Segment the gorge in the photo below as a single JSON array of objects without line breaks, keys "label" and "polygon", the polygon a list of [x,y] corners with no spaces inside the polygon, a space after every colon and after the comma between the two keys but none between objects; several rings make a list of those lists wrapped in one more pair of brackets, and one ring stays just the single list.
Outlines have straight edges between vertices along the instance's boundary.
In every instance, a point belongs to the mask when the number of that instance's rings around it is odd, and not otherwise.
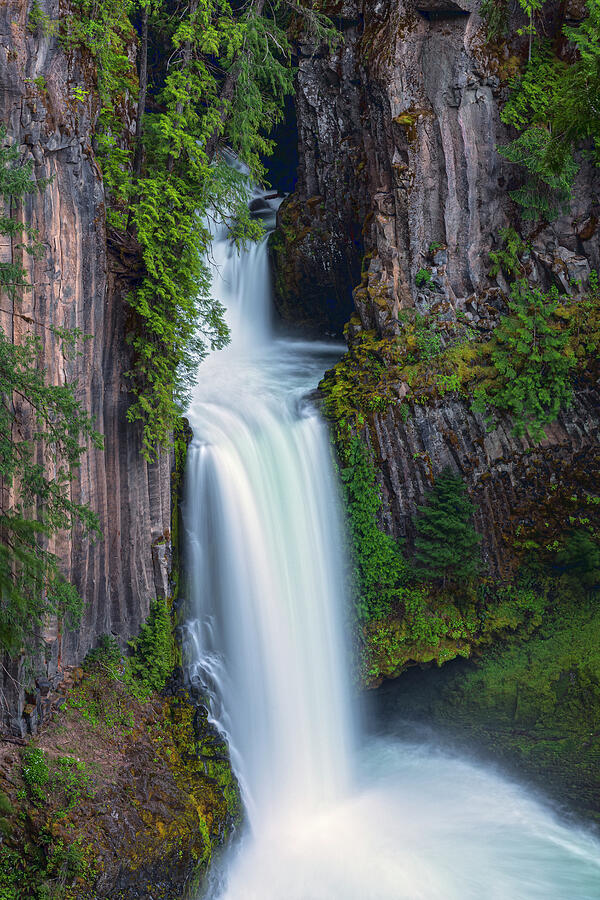
[{"label": "gorge", "polygon": [[597,2],[377,2],[233,4],[179,0],[5,0],[0,11],[0,181],[5,207],[0,220],[0,375],[3,380],[0,617],[2,740],[0,744],[0,895],[7,900],[250,898],[595,898],[600,884],[597,837],[600,741],[599,376],[600,316],[597,158],[600,13]]},{"label": "gorge", "polygon": [[[397,736],[374,736],[362,730],[351,697],[350,659],[344,648],[348,628],[343,525],[326,431],[305,395],[339,347],[275,337],[269,322],[271,300],[266,241],[239,254],[230,243],[226,227],[218,230],[213,243],[213,282],[215,294],[225,303],[234,336],[229,347],[202,363],[188,416],[195,435],[188,453],[184,514],[191,613],[186,655],[192,680],[208,691],[216,723],[229,742],[247,813],[245,830],[211,876],[206,897],[236,900],[375,897],[381,900],[496,897],[561,898],[572,896],[592,900],[600,887],[600,844],[589,833],[565,826],[520,787],[481,766],[445,751],[436,736],[406,738],[411,728],[399,727]],[[258,194],[251,204],[268,224],[269,203]]]}]

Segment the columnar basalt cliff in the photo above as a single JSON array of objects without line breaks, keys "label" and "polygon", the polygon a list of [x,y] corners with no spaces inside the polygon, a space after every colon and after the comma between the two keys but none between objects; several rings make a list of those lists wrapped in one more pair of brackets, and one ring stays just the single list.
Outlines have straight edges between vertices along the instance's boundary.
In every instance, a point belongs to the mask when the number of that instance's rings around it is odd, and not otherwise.
[{"label": "columnar basalt cliff", "polygon": [[[433,261],[438,291],[458,307],[475,293],[480,297],[497,284],[489,278],[488,252],[495,248],[499,229],[515,221],[516,210],[507,193],[520,179],[515,167],[500,157],[495,147],[509,142],[508,130],[499,119],[500,109],[508,94],[508,80],[527,53],[526,39],[515,36],[521,21],[513,21],[510,41],[490,45],[476,0],[459,5],[449,0],[424,0],[422,4],[346,3],[334,10],[344,38],[336,50],[314,53],[314,47],[300,44],[297,105],[300,158],[298,188],[280,212],[283,235],[290,246],[281,257],[298,278],[288,285],[287,309],[303,308],[305,292],[314,293],[319,283],[326,298],[343,294],[340,275],[360,268],[362,251],[366,282],[354,297],[363,327],[377,329],[381,334],[397,332],[397,310],[415,305],[414,274],[431,260],[430,247],[444,248]],[[600,261],[597,235],[599,172],[583,162],[569,213],[533,235],[532,269],[542,283],[584,279]],[[585,7],[574,6],[560,20],[578,21],[585,16]]]},{"label": "columnar basalt cliff", "polygon": [[[275,260],[287,277],[279,306],[286,315],[304,318],[308,299],[319,291],[335,307],[350,287],[343,280],[362,268],[362,276],[353,283],[355,316],[347,333],[351,344],[364,331],[392,342],[401,333],[404,310],[440,315],[442,321],[465,322],[484,340],[505,310],[508,285],[502,272],[491,278],[489,252],[498,249],[500,228],[523,225],[509,191],[519,185],[522,174],[496,151],[514,137],[499,115],[509,93],[509,78],[527,58],[527,38],[516,33],[524,23],[513,10],[509,40],[489,42],[477,0],[428,0],[391,4],[383,2],[343,3],[333,10],[344,40],[331,52],[300,45],[297,110],[301,162],[297,190],[281,208]],[[383,495],[382,521],[388,533],[414,541],[414,516],[435,476],[447,465],[462,474],[478,507],[477,527],[483,536],[484,555],[492,573],[507,573],[514,562],[510,548],[518,525],[529,520],[535,499],[525,502],[534,480],[554,480],[555,466],[577,465],[578,455],[589,453],[598,444],[598,399],[593,387],[583,387],[572,410],[547,429],[547,440],[536,446],[525,438],[515,438],[508,421],[492,434],[463,398],[436,395],[411,406],[410,417],[399,405],[408,388],[399,381],[392,391],[394,401],[368,415],[364,435],[371,448]],[[598,170],[582,158],[569,211],[550,225],[524,228],[531,247],[523,261],[528,280],[546,290],[553,284],[568,294],[587,285],[590,272],[600,264],[598,230],[600,177]],[[564,21],[577,22],[586,16],[585,5],[570,4],[568,11],[548,6],[544,29],[557,35]],[[419,288],[414,276],[426,268],[428,282]]]},{"label": "columnar basalt cliff", "polygon": [[[384,526],[389,533],[406,541],[410,550],[414,545],[414,512],[428,492],[437,473],[448,467],[461,473],[476,504],[475,518],[477,530],[482,536],[482,551],[490,573],[507,578],[513,574],[516,561],[514,551],[517,538],[526,528],[532,537],[543,531],[548,544],[564,529],[566,516],[581,513],[577,502],[567,500],[583,486],[594,492],[594,482],[600,467],[600,397],[596,389],[581,389],[572,410],[560,415],[556,422],[546,428],[546,439],[537,445],[526,437],[516,437],[507,421],[490,432],[482,416],[466,411],[464,402],[452,399],[427,408],[417,406],[413,415],[406,422],[395,407],[390,407],[386,413],[374,413],[369,435],[382,489]],[[566,501],[559,514],[557,491],[560,483],[560,500]]]},{"label": "columnar basalt cliff", "polygon": [[[7,0],[0,6],[0,121],[5,122],[9,138],[21,147],[25,159],[33,159],[35,179],[52,179],[44,190],[28,196],[19,215],[37,230],[45,253],[38,259],[22,258],[32,287],[15,303],[4,297],[0,317],[2,328],[18,342],[31,333],[40,336],[48,378],[54,383],[78,381],[78,398],[95,419],[96,428],[104,435],[104,450],[88,449],[72,489],[73,499],[86,503],[99,515],[102,537],[92,543],[76,535],[64,538],[56,549],[65,567],[65,573],[77,586],[86,604],[80,629],[62,634],[51,621],[46,632],[46,674],[54,677],[59,664],[78,664],[100,634],[112,633],[123,643],[135,634],[148,613],[150,599],[168,591],[170,528],[170,457],[165,452],[155,464],[148,464],[140,454],[141,441],[138,429],[127,421],[128,393],[125,374],[131,366],[131,353],[126,343],[127,312],[121,275],[123,267],[106,249],[104,184],[92,147],[93,126],[98,110],[94,68],[80,49],[65,49],[52,29],[28,29],[29,0]],[[32,682],[21,667],[4,674],[3,714],[16,732],[35,722],[39,712]],[[75,359],[66,358],[52,327],[75,328],[90,336]],[[47,0],[41,7],[51,20],[68,11],[64,0]],[[21,252],[7,240],[0,248],[3,260],[18,259]],[[26,703],[27,721],[21,717]]]}]

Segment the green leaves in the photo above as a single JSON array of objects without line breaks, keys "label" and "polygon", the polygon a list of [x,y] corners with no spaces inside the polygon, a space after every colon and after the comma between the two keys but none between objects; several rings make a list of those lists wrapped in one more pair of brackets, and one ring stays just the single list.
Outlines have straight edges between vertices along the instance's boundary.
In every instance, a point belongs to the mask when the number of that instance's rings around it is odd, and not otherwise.
[{"label": "green leaves", "polygon": [[[562,32],[578,51],[568,64],[558,58],[549,43],[543,42],[531,53],[529,62],[522,76],[512,81],[513,92],[502,113],[502,120],[522,132],[516,140],[498,150],[508,160],[526,168],[528,175],[525,184],[510,195],[523,208],[523,218],[536,221],[551,221],[568,210],[574,178],[578,168],[572,154],[583,141],[592,141],[595,162],[599,163],[600,117],[600,6],[597,0],[588,0],[588,16],[577,28],[565,27]],[[539,1],[520,0],[521,6],[531,15],[540,5]]]},{"label": "green leaves", "polygon": [[173,625],[169,608],[164,598],[159,598],[151,603],[148,619],[143,623],[138,637],[129,644],[134,654],[126,661],[131,675],[139,680],[142,686],[149,691],[161,691],[174,668],[177,656],[173,634]]},{"label": "green leaves", "polygon": [[522,258],[529,248],[527,243],[523,240],[514,228],[510,227],[499,228],[498,237],[501,245],[498,250],[489,252],[490,267],[489,272],[490,277],[497,277],[501,272],[508,278],[517,278],[523,271]]},{"label": "green leaves", "polygon": [[576,361],[569,349],[569,335],[556,314],[559,304],[558,292],[554,291],[545,296],[538,288],[531,288],[525,279],[513,284],[509,306],[510,314],[502,318],[493,335],[490,349],[495,375],[491,381],[477,390],[472,408],[482,413],[488,406],[509,414],[514,420],[515,434],[522,435],[527,431],[533,440],[539,440],[544,436],[543,425],[555,420],[561,408],[569,408],[572,398],[570,371]]},{"label": "green leaves", "polygon": [[92,420],[75,398],[75,385],[47,385],[44,380],[45,370],[40,364],[41,345],[37,338],[29,338],[21,345],[14,345],[0,331],[0,471],[6,490],[0,509],[0,647],[14,654],[31,639],[49,614],[57,614],[70,625],[76,625],[83,605],[75,589],[61,576],[58,558],[46,549],[46,539],[61,530],[69,530],[79,523],[81,535],[98,532],[97,518],[86,505],[71,500],[70,487],[73,473],[85,448],[80,441],[82,435],[91,439],[93,446],[102,448],[102,437],[94,430]]},{"label": "green leaves", "polygon": [[[20,157],[19,147],[15,145],[6,145],[7,135],[6,127],[0,123],[0,195],[7,205],[9,214],[0,214],[0,233],[9,236],[13,241],[14,249],[24,249],[29,255],[38,256],[41,249],[36,237],[34,229],[10,216],[11,204],[22,199],[26,195],[46,186],[46,182],[42,180],[39,184],[32,178],[33,168],[33,161],[15,165]],[[20,292],[28,288],[25,269],[17,262],[0,262],[0,292],[3,288],[13,300],[17,298]],[[13,240],[22,235],[29,239],[23,242]]]},{"label": "green leaves", "polygon": [[546,124],[551,114],[557,89],[568,68],[567,64],[555,58],[549,43],[543,42],[535,51],[530,62],[526,67],[522,75],[512,78],[509,85],[512,92],[501,113],[502,121],[520,131],[532,124]]},{"label": "green leaves", "polygon": [[462,478],[446,468],[437,478],[425,504],[419,507],[416,521],[415,560],[415,571],[420,577],[448,582],[470,581],[477,575],[481,564],[479,545],[480,539],[471,523],[474,509],[469,498]]},{"label": "green leaves", "polygon": [[568,40],[576,46],[579,56],[569,68],[565,78],[561,80],[557,94],[555,110],[555,131],[563,136],[563,140],[572,142],[589,139],[593,140],[596,165],[600,163],[600,7],[598,0],[588,0],[587,6],[589,15],[578,27],[564,27],[564,33]]},{"label": "green leaves", "polygon": [[[225,0],[146,0],[77,0],[78,13],[66,26],[64,40],[85,45],[96,61],[101,108],[97,128],[97,142],[109,200],[108,223],[123,233],[117,241],[132,244],[141,256],[141,266],[128,299],[133,313],[127,338],[134,351],[134,364],[128,375],[133,398],[128,419],[143,426],[143,455],[153,460],[160,445],[167,445],[199,363],[208,350],[223,347],[229,337],[221,306],[211,295],[210,273],[206,263],[212,241],[208,217],[223,219],[231,224],[232,238],[239,243],[258,238],[264,232],[259,222],[251,220],[247,207],[248,177],[224,165],[215,150],[226,142],[246,164],[254,181],[265,177],[261,158],[273,148],[265,134],[280,119],[285,95],[292,90],[291,50],[281,22],[289,16],[288,6],[275,2],[264,17],[260,0],[235,9]],[[157,59],[149,59],[145,97],[134,173],[133,154],[128,135],[123,134],[123,111],[138,93],[137,74],[130,50],[136,35],[132,25],[143,6],[148,12],[146,44],[158,50]],[[321,14],[308,14],[309,26],[324,39],[330,37]]]},{"label": "green leaves", "polygon": [[407,577],[408,567],[402,556],[398,542],[381,530],[378,525],[378,514],[382,504],[380,489],[377,483],[374,468],[360,438],[353,436],[344,452],[345,464],[341,470],[341,474],[349,515],[349,524],[355,568],[353,581],[356,588],[355,604],[358,617],[364,620],[384,615],[389,612],[391,604],[401,598],[401,588]]},{"label": "green leaves", "polygon": [[509,145],[498,148],[498,152],[511,162],[519,164],[527,170],[530,176],[520,188],[511,192],[511,196],[522,208],[522,219],[534,221],[540,220],[549,222],[554,220],[559,215],[568,212],[573,184],[578,167],[569,149],[563,146],[564,152],[560,155],[554,145],[551,132],[543,125],[534,124]]}]

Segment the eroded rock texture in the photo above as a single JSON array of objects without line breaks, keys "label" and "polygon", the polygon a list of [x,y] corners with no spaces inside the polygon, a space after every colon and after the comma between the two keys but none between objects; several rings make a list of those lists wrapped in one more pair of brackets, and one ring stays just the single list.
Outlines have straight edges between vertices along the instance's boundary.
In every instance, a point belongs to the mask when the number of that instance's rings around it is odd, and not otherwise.
[{"label": "eroded rock texture", "polygon": [[[321,305],[339,305],[359,267],[363,250],[365,278],[354,300],[364,328],[375,328],[382,334],[396,333],[398,308],[413,306],[416,298],[415,273],[424,266],[432,268],[437,291],[454,303],[497,286],[489,277],[488,251],[497,246],[499,228],[518,223],[518,211],[507,192],[519,184],[519,169],[499,156],[495,148],[512,138],[500,119],[500,108],[508,93],[508,79],[527,52],[525,39],[515,34],[522,21],[513,20],[510,41],[492,46],[488,43],[477,0],[435,0],[355,3],[349,0],[329,11],[340,26],[344,40],[332,53],[308,44],[300,46],[297,105],[300,157],[298,189],[280,212],[284,244],[277,260],[297,277],[288,279],[284,310],[304,309],[306,297],[321,293]],[[564,288],[572,278],[585,282],[590,269],[600,263],[598,232],[600,175],[583,162],[569,213],[545,229],[532,231],[532,277]],[[550,34],[563,20],[550,5],[546,29]],[[566,16],[575,22],[586,14],[573,6]]]},{"label": "eroded rock texture", "polygon": [[488,571],[509,578],[515,563],[514,544],[529,537],[547,543],[562,535],[568,515],[590,515],[581,496],[587,490],[593,496],[600,468],[600,393],[590,388],[577,392],[574,407],[545,428],[546,439],[537,444],[524,437],[517,437],[506,420],[490,432],[482,416],[474,414],[459,400],[450,400],[435,407],[416,407],[413,414],[405,421],[393,405],[385,413],[373,415],[369,438],[382,489],[383,502],[383,523],[387,531],[404,540],[411,551],[415,535],[414,513],[424,501],[436,474],[448,467],[462,475],[476,504],[475,525],[482,538],[482,550]]},{"label": "eroded rock texture", "polygon": [[[89,504],[99,515],[103,536],[94,543],[77,534],[63,537],[56,547],[68,575],[77,585],[86,603],[82,623],[78,632],[60,634],[54,622],[46,631],[48,673],[52,675],[58,663],[77,663],[102,633],[114,633],[123,643],[137,632],[148,611],[150,599],[168,588],[170,507],[170,459],[164,454],[156,464],[148,465],[140,454],[140,434],[125,418],[129,400],[124,375],[132,363],[125,339],[127,310],[121,289],[121,270],[106,253],[103,183],[91,144],[92,128],[98,109],[93,68],[89,59],[77,50],[63,51],[55,34],[28,30],[28,0],[5,0],[0,6],[0,120],[6,124],[10,138],[20,146],[24,159],[33,159],[35,179],[53,179],[45,189],[28,197],[18,215],[38,230],[45,254],[33,261],[4,239],[0,249],[2,260],[22,258],[33,287],[15,304],[2,295],[0,321],[6,333],[18,341],[29,334],[38,334],[43,344],[43,364],[52,383],[78,381],[78,397],[95,418],[97,429],[104,434],[104,451],[91,449],[85,454],[73,488],[73,498]],[[23,685],[30,682],[20,668],[5,674],[3,712],[17,731],[22,727],[21,713],[26,699]],[[82,355],[70,361],[62,352],[51,327],[78,328],[92,338],[82,345]],[[64,0],[41,0],[40,7],[53,20],[70,13]],[[77,88],[88,92],[82,103],[74,93]]]},{"label": "eroded rock texture", "polygon": [[[501,275],[490,279],[488,251],[498,248],[498,230],[508,225],[523,227],[509,192],[520,184],[519,168],[505,161],[495,148],[513,138],[499,116],[508,94],[508,79],[527,55],[526,40],[516,34],[523,22],[513,18],[509,41],[489,45],[477,0],[414,0],[345,2],[329,9],[343,32],[344,41],[332,52],[302,44],[299,58],[297,111],[301,162],[297,191],[282,207],[277,263],[297,277],[289,279],[280,308],[289,315],[305,309],[306,297],[320,294],[325,305],[344,294],[343,277],[362,268],[362,279],[354,281],[354,306],[360,320],[349,329],[350,341],[360,329],[373,329],[380,337],[393,338],[401,328],[397,313],[412,306],[424,314],[438,305],[487,334],[505,308],[508,286]],[[598,397],[587,389],[581,390],[573,409],[547,430],[548,440],[535,449],[513,435],[508,423],[493,432],[457,398],[415,406],[407,420],[394,405],[370,416],[364,433],[371,447],[384,497],[383,522],[387,530],[412,542],[415,513],[435,475],[446,465],[463,474],[478,505],[477,525],[492,572],[508,571],[516,529],[530,520],[539,482],[548,486],[565,467],[577,469],[577,460],[598,446]],[[526,263],[528,278],[546,288],[553,284],[570,293],[576,280],[585,286],[591,268],[599,267],[599,172],[582,161],[569,213],[543,229],[522,228],[533,246]],[[582,20],[585,7],[549,5],[544,26],[548,34],[557,33],[564,19]],[[433,276],[427,289],[417,287],[414,276],[423,267]]]}]

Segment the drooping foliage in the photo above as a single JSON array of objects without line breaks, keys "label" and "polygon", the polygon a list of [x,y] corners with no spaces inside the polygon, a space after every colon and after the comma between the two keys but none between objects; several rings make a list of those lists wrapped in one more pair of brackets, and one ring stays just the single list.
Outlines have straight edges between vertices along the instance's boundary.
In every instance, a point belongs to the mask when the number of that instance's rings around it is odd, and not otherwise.
[{"label": "drooping foliage", "polygon": [[[15,251],[21,250],[33,256],[40,254],[40,248],[34,229],[29,225],[20,221],[12,215],[12,208],[15,202],[19,202],[26,194],[45,186],[43,182],[32,181],[33,161],[19,163],[20,153],[18,146],[8,143],[6,127],[0,123],[0,196],[3,202],[3,208],[0,214],[0,233],[10,238]],[[25,269],[18,261],[0,262],[0,291],[5,290],[11,299],[15,299],[21,290],[28,288]]]},{"label": "drooping foliage", "polygon": [[[225,218],[231,225],[233,237],[240,242],[259,237],[262,227],[248,215],[248,179],[262,180],[265,172],[260,158],[273,150],[267,132],[281,119],[285,96],[292,91],[293,71],[286,25],[301,20],[317,42],[334,38],[328,19],[311,7],[289,0],[232,5],[226,0],[76,0],[77,15],[61,20],[63,40],[86,47],[96,61],[101,110],[97,126],[97,143],[110,203],[108,218],[114,244],[139,257],[139,269],[132,281],[129,301],[133,312],[128,338],[134,352],[134,365],[128,376],[134,399],[129,411],[130,420],[142,423],[144,454],[150,459],[169,440],[198,363],[208,349],[222,347],[229,339],[221,305],[212,296],[207,258],[211,241],[211,220]],[[134,145],[123,132],[123,114],[135,105],[138,122]],[[220,151],[228,145],[244,166],[230,166]],[[135,29],[141,33],[137,66],[132,60],[131,48],[135,43]]]},{"label": "drooping foliage", "polygon": [[356,610],[360,619],[386,614],[391,604],[399,598],[401,585],[406,581],[408,568],[403,558],[398,542],[381,530],[378,525],[378,516],[382,503],[380,490],[376,480],[374,468],[362,441],[355,435],[349,439],[344,452],[345,463],[340,472],[345,491],[349,514],[349,524],[355,568],[353,581],[357,590]]},{"label": "drooping foliage", "polygon": [[[48,385],[40,362],[41,344],[34,335],[15,345],[0,329],[0,648],[14,655],[34,638],[48,614],[57,614],[69,624],[75,624],[81,611],[81,601],[75,589],[62,575],[57,557],[47,549],[49,537],[79,524],[83,532],[97,531],[97,520],[88,507],[71,500],[70,483],[84,449],[82,439],[89,438],[96,447],[102,446],[101,436],[94,430],[92,421],[76,397],[76,384]],[[6,141],[6,129],[0,129],[0,192],[4,200],[5,212],[0,218],[0,232],[12,239],[13,247],[36,253],[36,231],[16,220],[12,213],[24,196],[38,189],[38,183],[32,180],[31,163],[20,163],[18,147],[1,145]],[[20,290],[27,288],[26,271],[18,262],[0,263],[0,291],[17,301]],[[55,335],[57,347],[71,353],[80,333],[57,330]]]},{"label": "drooping foliage", "polygon": [[498,148],[499,152],[511,162],[522,166],[528,171],[528,177],[522,186],[511,192],[511,196],[522,208],[522,216],[524,220],[537,220],[552,221],[560,214],[568,212],[573,184],[577,170],[577,166],[570,150],[550,166],[548,160],[552,145],[552,134],[546,126],[534,123],[508,146]]},{"label": "drooping foliage", "polygon": [[553,109],[553,125],[559,152],[561,144],[575,144],[580,141],[591,140],[596,165],[600,163],[600,0],[587,0],[588,17],[577,27],[564,27],[564,35],[577,50],[577,57],[560,80]]},{"label": "drooping foliage", "polygon": [[436,479],[424,505],[419,507],[416,522],[415,567],[418,574],[426,579],[440,580],[444,583],[472,580],[480,568],[479,538],[472,523],[474,508],[468,496],[463,479],[446,468]]}]

